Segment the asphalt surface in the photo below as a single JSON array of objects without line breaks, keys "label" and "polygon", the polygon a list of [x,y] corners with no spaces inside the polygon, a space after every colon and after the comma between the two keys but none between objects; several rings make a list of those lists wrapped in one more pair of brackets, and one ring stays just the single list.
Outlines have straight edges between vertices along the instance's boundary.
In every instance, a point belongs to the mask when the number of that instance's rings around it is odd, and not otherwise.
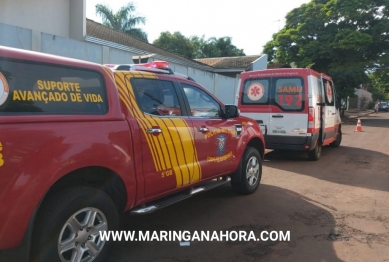
[{"label": "asphalt surface", "polygon": [[389,261],[389,138],[389,112],[361,117],[363,132],[354,132],[356,119],[347,121],[343,126],[343,141],[339,148],[323,148],[321,160],[314,162],[307,161],[306,154],[290,152],[267,151],[264,163],[261,185],[255,194],[247,196],[239,196],[232,191],[229,185],[225,185],[148,215],[135,217],[123,214],[121,230],[187,230],[191,231],[208,230],[239,230],[254,231],[257,236],[264,230],[290,231],[290,242],[224,242],[191,242],[189,246],[180,246],[179,242],[115,242],[109,261],[142,261],[165,262],[188,261],[369,261]]}]

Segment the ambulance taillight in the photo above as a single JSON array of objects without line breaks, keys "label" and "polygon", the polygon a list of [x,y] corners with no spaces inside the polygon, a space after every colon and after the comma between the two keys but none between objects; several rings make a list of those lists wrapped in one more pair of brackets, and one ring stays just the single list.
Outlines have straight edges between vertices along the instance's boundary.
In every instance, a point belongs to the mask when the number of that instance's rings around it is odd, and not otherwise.
[{"label": "ambulance taillight", "polygon": [[308,126],[307,133],[314,133],[315,125],[315,109],[313,107],[309,107],[308,112]]}]

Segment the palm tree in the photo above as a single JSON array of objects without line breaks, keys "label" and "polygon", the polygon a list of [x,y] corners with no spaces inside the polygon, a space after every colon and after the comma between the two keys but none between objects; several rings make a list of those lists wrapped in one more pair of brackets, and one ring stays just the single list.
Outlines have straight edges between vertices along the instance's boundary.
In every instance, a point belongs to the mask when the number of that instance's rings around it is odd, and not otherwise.
[{"label": "palm tree", "polygon": [[146,18],[144,17],[134,15],[135,10],[135,6],[131,1],[125,6],[121,7],[119,11],[115,15],[112,10],[112,9],[107,6],[100,4],[96,4],[96,14],[101,16],[103,21],[103,25],[119,30],[125,33],[135,37],[148,43],[147,35],[148,34],[139,28],[134,28],[140,23],[145,24]]}]

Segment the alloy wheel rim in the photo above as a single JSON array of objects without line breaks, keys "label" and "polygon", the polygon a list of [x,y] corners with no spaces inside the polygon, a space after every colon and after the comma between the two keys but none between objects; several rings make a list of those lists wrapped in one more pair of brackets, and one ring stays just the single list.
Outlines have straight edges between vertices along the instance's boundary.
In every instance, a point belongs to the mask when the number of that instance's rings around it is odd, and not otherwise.
[{"label": "alloy wheel rim", "polygon": [[246,178],[249,185],[250,186],[254,186],[257,182],[259,178],[259,162],[257,158],[258,157],[252,156],[247,163],[246,170]]},{"label": "alloy wheel rim", "polygon": [[61,261],[65,262],[69,261],[74,262],[91,262],[97,257],[104,247],[105,241],[100,238],[100,231],[106,231],[108,228],[108,222],[103,212],[96,208],[91,207],[87,207],[76,212],[66,221],[60,232],[58,240],[58,253]]}]

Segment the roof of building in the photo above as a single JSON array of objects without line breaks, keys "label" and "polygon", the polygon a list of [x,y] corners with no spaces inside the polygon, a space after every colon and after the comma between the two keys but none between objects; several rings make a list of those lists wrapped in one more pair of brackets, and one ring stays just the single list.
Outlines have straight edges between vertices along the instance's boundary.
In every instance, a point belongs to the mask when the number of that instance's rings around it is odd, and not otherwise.
[{"label": "roof of building", "polygon": [[240,69],[249,67],[255,60],[259,59],[262,55],[252,55],[250,56],[246,56],[228,57],[208,58],[198,59],[194,59],[197,61],[202,63],[213,67],[216,69],[234,69],[232,68]]},{"label": "roof of building", "polygon": [[101,43],[101,40],[109,43],[116,48],[119,45],[125,47],[129,47],[134,54],[140,58],[148,58],[146,57],[176,62],[197,68],[201,68],[210,71],[218,70],[219,71],[225,69],[240,71],[247,69],[251,64],[263,55],[240,56],[234,57],[204,58],[205,59],[189,59],[177,54],[158,47],[149,43],[143,41],[115,29],[110,28],[94,21],[86,18],[86,30],[87,40]]},{"label": "roof of building", "polygon": [[114,43],[125,46],[134,48],[140,51],[144,51],[142,55],[150,55],[156,57],[155,53],[156,54],[175,59],[177,59],[185,63],[204,67],[205,66],[212,70],[209,66],[199,62],[184,57],[180,55],[163,49],[156,46],[143,41],[124,33],[118,30],[110,28],[94,21],[86,18],[86,34],[88,37],[92,37]]}]

